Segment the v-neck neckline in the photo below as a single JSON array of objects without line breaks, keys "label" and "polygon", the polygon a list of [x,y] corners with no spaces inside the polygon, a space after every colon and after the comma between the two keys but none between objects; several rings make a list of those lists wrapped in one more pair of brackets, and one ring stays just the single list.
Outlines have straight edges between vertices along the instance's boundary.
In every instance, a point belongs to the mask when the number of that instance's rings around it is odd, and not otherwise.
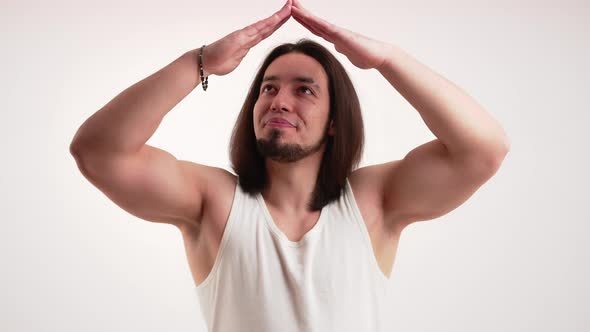
[{"label": "v-neck neckline", "polygon": [[257,199],[260,205],[265,216],[266,223],[275,234],[284,242],[288,245],[292,247],[298,247],[304,244],[308,240],[313,237],[318,233],[324,222],[327,212],[327,206],[325,206],[321,209],[319,217],[314,226],[303,235],[299,241],[294,241],[290,240],[287,236],[277,225],[272,217],[264,199],[261,193],[257,193]]}]

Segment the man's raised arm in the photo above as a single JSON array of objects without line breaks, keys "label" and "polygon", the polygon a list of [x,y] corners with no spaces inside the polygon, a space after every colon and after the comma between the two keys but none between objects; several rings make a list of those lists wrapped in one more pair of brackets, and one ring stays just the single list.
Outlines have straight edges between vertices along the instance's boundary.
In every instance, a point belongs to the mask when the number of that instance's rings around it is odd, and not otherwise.
[{"label": "man's raised arm", "polygon": [[199,49],[195,49],[184,54],[171,63],[144,79],[127,88],[84,122],[75,134],[70,147],[72,153],[76,158],[90,151],[94,153],[136,153],[154,133],[167,113],[193,90],[200,82],[197,59]]},{"label": "man's raised arm", "polygon": [[[155,73],[126,89],[84,122],[75,135],[70,147],[79,169],[86,178],[119,206],[131,214],[149,221],[168,223],[181,227],[198,225],[202,218],[203,204],[208,192],[207,183],[229,173],[222,169],[179,160],[168,152],[146,144],[147,140],[152,136],[167,113],[201,83],[198,60],[201,49],[196,49],[186,53]],[[204,76],[215,75],[221,76],[229,73],[235,69],[250,49],[277,29],[290,17],[291,0],[288,0],[286,5],[272,16],[236,31],[205,47],[202,52]]]}]

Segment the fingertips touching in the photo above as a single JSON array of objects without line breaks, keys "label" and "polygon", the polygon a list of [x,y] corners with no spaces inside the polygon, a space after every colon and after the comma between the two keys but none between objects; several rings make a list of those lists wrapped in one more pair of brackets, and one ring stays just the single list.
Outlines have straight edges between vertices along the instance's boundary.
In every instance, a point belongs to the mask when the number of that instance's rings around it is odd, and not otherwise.
[{"label": "fingertips touching", "polygon": [[290,0],[288,1],[284,4],[284,5],[279,11],[279,12],[284,11],[290,12],[291,6],[291,0]]}]

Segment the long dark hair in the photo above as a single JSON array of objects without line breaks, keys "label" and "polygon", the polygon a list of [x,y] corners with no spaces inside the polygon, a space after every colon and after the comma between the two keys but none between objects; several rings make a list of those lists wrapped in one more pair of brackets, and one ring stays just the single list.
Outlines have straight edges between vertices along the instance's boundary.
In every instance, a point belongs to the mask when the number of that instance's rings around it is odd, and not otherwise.
[{"label": "long dark hair", "polygon": [[256,141],[253,123],[253,110],[258,98],[260,86],[267,67],[277,58],[288,53],[301,53],[311,57],[320,63],[327,74],[328,78],[330,106],[328,124],[333,120],[335,128],[335,136],[328,136],[326,147],[322,160],[312,199],[308,204],[308,211],[318,211],[331,202],[337,200],[343,191],[346,179],[358,165],[362,156],[364,145],[364,129],[359,100],[350,78],[341,63],[323,46],[309,39],[301,39],[295,43],[285,43],[274,48],[264,60],[253,81],[233,129],[230,142],[230,158],[232,167],[239,179],[238,184],[242,190],[251,195],[262,192],[266,185],[266,172],[265,159],[257,152]]}]

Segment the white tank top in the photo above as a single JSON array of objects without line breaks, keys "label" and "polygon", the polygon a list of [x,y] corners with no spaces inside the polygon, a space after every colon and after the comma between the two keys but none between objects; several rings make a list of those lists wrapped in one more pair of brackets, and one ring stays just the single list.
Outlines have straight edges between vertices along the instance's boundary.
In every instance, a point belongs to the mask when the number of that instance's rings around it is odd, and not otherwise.
[{"label": "white tank top", "polygon": [[390,331],[393,312],[390,281],[381,271],[374,255],[368,232],[357,205],[347,178],[345,188],[340,198],[324,207],[316,224],[299,242],[290,241],[274,223],[261,194],[252,197],[248,195],[237,184],[231,210],[213,267],[206,279],[196,287],[201,311],[210,332],[254,331],[258,332],[321,331]]}]

